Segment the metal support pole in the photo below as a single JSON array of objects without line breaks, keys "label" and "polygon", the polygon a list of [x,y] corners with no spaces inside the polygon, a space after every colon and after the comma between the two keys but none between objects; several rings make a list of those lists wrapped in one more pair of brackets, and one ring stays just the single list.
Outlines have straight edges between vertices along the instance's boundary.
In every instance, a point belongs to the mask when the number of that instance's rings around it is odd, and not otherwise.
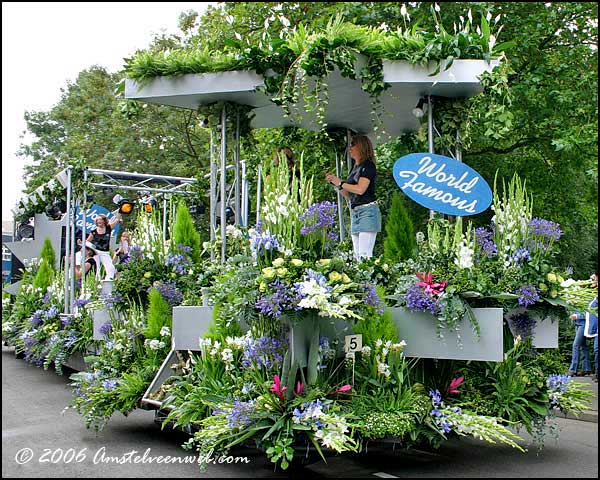
[{"label": "metal support pole", "polygon": [[[81,258],[84,262],[86,251],[86,241],[87,235],[86,236],[87,221],[87,189],[88,188],[84,187],[83,194],[83,199],[81,208],[82,210],[82,215],[83,223],[81,236],[82,234]],[[85,292],[85,270],[86,269],[82,268],[81,291],[82,297]],[[84,185],[87,185],[88,172],[86,168],[84,171]]]},{"label": "metal support pole", "polygon": [[70,243],[71,206],[71,191],[72,187],[71,174],[71,167],[67,167],[67,198],[66,200],[67,210],[66,214],[67,222],[65,238],[65,265],[64,270],[65,274],[64,291],[64,314],[70,314],[69,298],[70,278],[69,279],[70,268],[70,264],[74,262],[74,258],[71,258]]},{"label": "metal support pole", "polygon": [[246,161],[241,161],[241,221],[240,225],[243,227],[248,227],[248,209],[249,199],[248,192],[248,183],[246,165]]},{"label": "metal support pole", "polygon": [[461,139],[460,130],[461,129],[457,128],[456,135],[456,143],[455,150],[456,160],[460,162],[462,162],[462,156]]},{"label": "metal support pole", "polygon": [[261,198],[262,194],[262,165],[258,165],[257,178],[257,188],[256,211],[256,224],[258,225],[260,221]]},{"label": "metal support pole", "polygon": [[[216,225],[216,167],[214,155],[214,129],[210,128],[210,152],[209,156],[210,160],[210,168],[209,209],[209,218],[210,226],[209,230],[211,242],[216,239],[216,231],[215,233]],[[211,260],[214,261],[214,253],[211,248]]]},{"label": "metal support pole", "polygon": [[352,139],[351,137],[351,133],[350,129],[347,129],[346,142],[347,142],[346,147],[346,159],[348,172],[352,171],[353,164],[353,160],[350,153],[350,147]]},{"label": "metal support pole", "polygon": [[241,222],[240,199],[241,186],[240,175],[240,115],[239,111],[236,111],[236,126],[235,143],[234,156],[235,170],[234,201],[235,224],[239,227]]},{"label": "metal support pole", "polygon": [[[345,237],[344,212],[343,213],[344,205],[344,198],[341,192],[338,189],[337,194],[338,214],[340,238],[340,241],[344,241]],[[336,175],[342,179],[342,171],[341,158],[336,151]]]},{"label": "metal support pole", "polygon": [[166,243],[167,237],[167,200],[164,196],[163,199],[163,246],[165,241]]},{"label": "metal support pole", "polygon": [[[433,112],[433,105],[431,95],[427,95],[428,107],[428,149],[429,153],[433,154],[435,153],[434,148],[434,135]],[[430,210],[429,214],[429,218],[432,219],[434,218],[434,211]]]},{"label": "metal support pole", "polygon": [[221,263],[225,263],[226,243],[226,133],[227,135],[226,126],[227,115],[226,106],[224,103],[221,116],[221,158],[220,181],[220,202],[221,200],[220,210],[221,220],[220,218],[221,230],[221,239],[222,243],[221,248]]},{"label": "metal support pole", "polygon": [[[77,200],[74,197],[73,202],[73,208],[72,221],[70,222],[71,234],[71,250],[73,257],[73,262],[70,263],[70,278],[69,313],[73,313],[72,311],[73,307],[72,306],[75,299],[75,261],[76,231],[76,208],[78,204]],[[81,261],[83,269],[84,262],[84,258]]]}]

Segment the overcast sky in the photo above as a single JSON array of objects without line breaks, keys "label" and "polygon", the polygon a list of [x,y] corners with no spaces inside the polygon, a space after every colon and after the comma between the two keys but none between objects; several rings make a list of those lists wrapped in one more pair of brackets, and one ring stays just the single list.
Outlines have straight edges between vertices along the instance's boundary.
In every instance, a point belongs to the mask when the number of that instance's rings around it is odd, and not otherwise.
[{"label": "overcast sky", "polygon": [[148,46],[154,33],[176,33],[178,15],[183,11],[193,9],[201,13],[210,2],[77,2],[73,3],[61,2],[2,2],[2,220],[12,220],[11,210],[22,196],[24,185],[22,168],[25,163],[30,164],[29,160],[18,159],[16,155],[20,141],[19,137],[25,130],[24,114],[26,110],[47,111],[60,100],[60,89],[66,87],[67,79],[74,82],[79,72],[93,65],[101,65],[111,72],[119,71],[123,65],[123,58],[132,54],[136,49]]}]

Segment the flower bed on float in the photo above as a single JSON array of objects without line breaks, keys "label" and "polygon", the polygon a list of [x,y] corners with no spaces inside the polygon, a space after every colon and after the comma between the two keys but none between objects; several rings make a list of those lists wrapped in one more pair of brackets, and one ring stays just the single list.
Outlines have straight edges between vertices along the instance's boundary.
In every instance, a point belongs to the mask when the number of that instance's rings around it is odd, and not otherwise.
[{"label": "flower bed on float", "polygon": [[[156,217],[140,216],[138,228],[156,242],[146,242],[133,253],[131,261],[121,267],[111,296],[102,300],[121,313],[105,326],[99,354],[89,359],[88,371],[73,375],[74,396],[71,406],[84,416],[87,425],[100,429],[116,410],[126,414],[137,406],[169,351],[173,305],[201,305],[201,290],[208,286],[214,322],[198,341],[197,351],[176,351],[172,374],[152,395],[172,425],[189,428],[195,433],[185,447],[203,452],[225,451],[237,444],[253,442],[279,467],[286,469],[300,447],[311,445],[324,457],[325,451],[361,451],[371,441],[389,437],[404,446],[437,446],[450,437],[467,435],[524,450],[513,427],[527,429],[541,446],[556,409],[577,414],[585,410],[591,392],[562,373],[566,367],[550,349],[540,353],[532,347],[532,312],[557,318],[566,315],[566,308],[580,308],[594,292],[586,282],[574,282],[551,262],[561,235],[558,224],[533,217],[531,200],[517,176],[504,189],[504,197],[494,194],[494,217],[490,227],[475,229],[458,219],[454,224],[439,220],[431,222],[426,235],[420,234],[416,256],[391,266],[378,258],[355,262],[335,237],[335,205],[327,202],[312,204],[311,181],[301,177],[290,184],[285,164],[265,172],[266,194],[260,224],[246,232],[228,226],[227,263],[219,265],[209,259],[211,248],[220,253],[220,241],[204,245],[200,261],[191,244],[199,249],[185,206],[180,205],[169,246],[146,232],[163,231]],[[426,312],[436,338],[441,339],[449,332],[460,332],[459,323],[466,317],[477,338],[480,328],[473,307],[501,307],[505,313],[521,308],[504,329],[504,360],[474,362],[407,357],[404,352],[411,341],[395,323],[391,307],[403,307],[412,312]],[[70,339],[69,325],[59,325],[53,315],[38,312],[44,295],[56,295],[52,286],[45,292],[32,287],[30,271],[11,311],[3,315],[3,334],[21,349],[31,352],[30,337],[47,346],[27,358],[38,363],[52,361],[51,334]],[[343,340],[346,334],[362,335],[362,346],[344,355]],[[466,348],[460,337],[453,347]]]}]

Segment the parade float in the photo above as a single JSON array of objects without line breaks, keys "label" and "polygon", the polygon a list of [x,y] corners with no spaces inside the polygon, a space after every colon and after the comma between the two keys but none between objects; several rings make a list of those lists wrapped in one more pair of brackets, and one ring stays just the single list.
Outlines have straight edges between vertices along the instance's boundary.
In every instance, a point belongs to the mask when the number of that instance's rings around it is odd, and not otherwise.
[{"label": "parade float", "polygon": [[[387,34],[333,20],[326,35],[298,31],[280,46],[279,56],[256,47],[212,60],[201,52],[142,53],[128,62],[127,99],[213,112],[207,124],[221,152],[217,160],[211,143],[210,208],[210,241],[202,245],[185,203],[172,202],[163,216],[140,213],[133,236],[137,244],[114,282],[101,289],[89,278],[81,290],[70,286],[72,276],[45,255],[28,267],[12,305],[3,308],[3,338],[31,362],[60,370],[74,351],[85,355],[85,369],[73,375],[74,396],[71,406],[82,415],[88,427],[101,429],[114,412],[127,413],[138,407],[152,409],[163,425],[185,429],[191,437],[186,447],[202,453],[225,452],[239,444],[259,446],[273,463],[285,470],[301,449],[315,449],[323,458],[332,453],[364,451],[371,442],[385,441],[404,447],[436,447],[452,436],[468,436],[525,450],[516,429],[523,428],[541,443],[556,411],[581,414],[591,393],[563,373],[565,367],[552,353],[558,342],[558,321],[569,309],[584,308],[595,292],[553,263],[561,233],[559,224],[534,216],[533,200],[518,175],[482,190],[485,180],[461,164],[458,141],[451,159],[434,154],[433,109],[449,99],[467,98],[483,91],[481,76],[493,83],[494,66],[501,67],[484,17],[479,35],[466,28],[457,34],[410,32]],[[247,176],[239,155],[239,140],[245,128],[297,126],[309,129],[341,128],[374,136],[379,129],[394,137],[421,124],[411,111],[423,99],[427,102],[428,150],[398,159],[392,174],[405,194],[433,211],[426,232],[417,232],[413,255],[392,263],[380,257],[355,262],[342,237],[347,236],[347,208],[339,196],[336,203],[313,197],[313,178],[304,176],[303,166],[291,182],[286,165],[266,161],[255,177],[257,222],[249,228]],[[233,139],[234,191],[234,225],[226,224],[228,139]],[[489,227],[474,228],[465,218],[491,206],[494,213]],[[432,194],[427,179],[416,180],[417,174],[438,179],[453,197]],[[423,164],[434,161],[447,172],[463,172],[443,181]],[[74,212],[65,215],[73,233]],[[337,174],[344,174],[344,162],[337,161]],[[301,163],[310,162],[310,153],[305,152]],[[67,187],[69,209],[75,206]]]}]

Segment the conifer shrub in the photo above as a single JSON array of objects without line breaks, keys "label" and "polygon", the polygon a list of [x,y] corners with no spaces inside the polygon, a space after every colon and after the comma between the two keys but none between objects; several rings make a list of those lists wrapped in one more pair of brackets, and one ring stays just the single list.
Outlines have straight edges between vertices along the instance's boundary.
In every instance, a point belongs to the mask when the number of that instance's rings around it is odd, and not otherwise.
[{"label": "conifer shrub", "polygon": [[180,201],[177,207],[176,219],[174,225],[173,244],[174,248],[178,245],[184,245],[192,248],[191,256],[194,262],[200,262],[201,246],[201,239],[200,235],[196,229],[186,204],[182,201]]},{"label": "conifer shrub", "polygon": [[414,255],[416,248],[416,242],[413,224],[400,193],[396,192],[393,196],[385,227],[386,234],[384,240],[384,257],[387,263],[396,263],[402,260],[408,259]]}]

